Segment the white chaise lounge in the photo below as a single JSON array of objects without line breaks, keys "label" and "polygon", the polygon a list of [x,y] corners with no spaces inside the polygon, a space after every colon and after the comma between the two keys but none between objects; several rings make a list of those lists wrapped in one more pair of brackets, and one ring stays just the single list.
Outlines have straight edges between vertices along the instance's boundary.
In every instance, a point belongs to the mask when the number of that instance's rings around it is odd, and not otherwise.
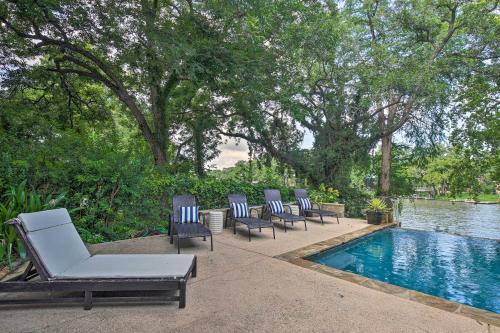
[{"label": "white chaise lounge", "polygon": [[[85,246],[73,224],[67,209],[56,209],[41,212],[20,214],[18,218],[5,222],[14,226],[26,249],[30,263],[23,274],[12,280],[0,282],[0,292],[82,292],[83,298],[60,297],[37,299],[0,299],[0,304],[50,303],[59,302],[83,302],[85,309],[90,309],[93,302],[154,302],[179,301],[179,308],[184,308],[186,300],[186,284],[189,276],[196,277],[196,256],[185,254],[137,254],[91,255]],[[157,291],[154,296],[133,296],[93,297],[93,291]],[[159,296],[162,291],[179,290],[178,296]]]}]

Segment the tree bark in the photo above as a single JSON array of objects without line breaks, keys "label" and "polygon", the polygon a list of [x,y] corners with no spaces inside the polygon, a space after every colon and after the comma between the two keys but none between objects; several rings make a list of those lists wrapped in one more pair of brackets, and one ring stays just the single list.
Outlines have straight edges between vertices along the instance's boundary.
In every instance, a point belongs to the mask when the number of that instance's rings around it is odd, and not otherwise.
[{"label": "tree bark", "polygon": [[380,187],[380,191],[381,195],[386,196],[390,193],[390,183],[391,161],[392,137],[392,133],[391,135],[387,135],[382,138],[381,155],[382,153],[381,162],[381,167],[379,183]]},{"label": "tree bark", "polygon": [[379,186],[380,194],[384,196],[388,196],[390,192],[390,175],[391,169],[392,135],[393,133],[392,128],[394,125],[397,108],[397,104],[393,104],[399,99],[394,94],[390,99],[390,105],[387,109],[387,115],[384,111],[379,113],[379,125],[382,133],[381,144],[381,166],[379,180]]},{"label": "tree bark", "polygon": [[203,135],[204,127],[203,129],[202,119],[196,119],[193,128],[194,151],[195,163],[195,167],[197,175],[202,178],[205,177],[204,161],[203,140]]},{"label": "tree bark", "polygon": [[132,97],[124,92],[117,92],[119,99],[127,106],[134,116],[144,137],[148,143],[152,152],[156,166],[162,166],[166,164],[167,160],[166,154],[160,143],[158,141],[155,135],[149,126],[146,119]]}]

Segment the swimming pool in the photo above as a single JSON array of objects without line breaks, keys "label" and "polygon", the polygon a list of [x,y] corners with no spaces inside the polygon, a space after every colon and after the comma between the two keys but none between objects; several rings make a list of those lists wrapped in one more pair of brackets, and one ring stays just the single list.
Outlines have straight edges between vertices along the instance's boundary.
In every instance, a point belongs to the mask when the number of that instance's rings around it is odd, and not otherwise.
[{"label": "swimming pool", "polygon": [[444,298],[449,300],[500,313],[500,241],[453,235],[443,233],[395,228],[389,228],[306,258],[315,262],[370,278]]}]

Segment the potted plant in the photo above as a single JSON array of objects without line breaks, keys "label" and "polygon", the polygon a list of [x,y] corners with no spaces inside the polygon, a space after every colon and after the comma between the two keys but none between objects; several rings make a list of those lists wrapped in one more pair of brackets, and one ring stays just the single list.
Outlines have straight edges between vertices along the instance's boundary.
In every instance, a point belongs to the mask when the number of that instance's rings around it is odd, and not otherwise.
[{"label": "potted plant", "polygon": [[375,225],[381,224],[384,216],[384,213],[386,209],[386,205],[383,200],[377,198],[373,198],[369,203],[366,212],[368,224],[377,224]]}]

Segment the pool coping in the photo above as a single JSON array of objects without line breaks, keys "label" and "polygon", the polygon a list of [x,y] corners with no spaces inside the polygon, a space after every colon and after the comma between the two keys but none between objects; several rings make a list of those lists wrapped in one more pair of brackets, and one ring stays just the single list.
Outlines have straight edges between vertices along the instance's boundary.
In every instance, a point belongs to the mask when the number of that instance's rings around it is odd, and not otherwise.
[{"label": "pool coping", "polygon": [[438,297],[369,278],[364,276],[326,266],[306,259],[307,257],[341,245],[380,230],[399,226],[399,222],[380,225],[373,225],[336,237],[316,243],[291,251],[275,256],[275,258],[285,261],[298,266],[331,276],[372,289],[405,299],[413,301],[449,312],[454,313],[488,324],[500,327],[500,314],[466,305]]}]

